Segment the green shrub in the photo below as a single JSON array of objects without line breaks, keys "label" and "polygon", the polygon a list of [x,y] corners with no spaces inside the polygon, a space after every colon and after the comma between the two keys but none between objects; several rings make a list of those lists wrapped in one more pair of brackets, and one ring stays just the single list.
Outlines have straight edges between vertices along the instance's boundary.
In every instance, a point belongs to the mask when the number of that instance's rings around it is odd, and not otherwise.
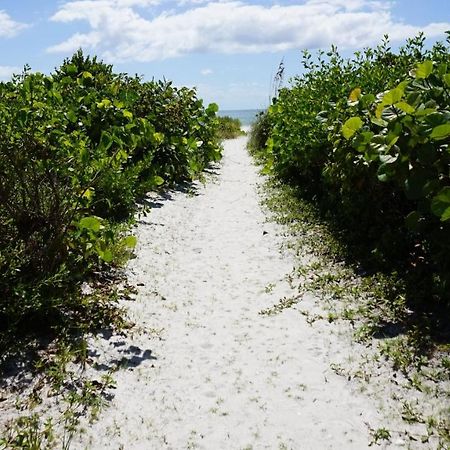
[{"label": "green shrub", "polygon": [[271,131],[261,139],[257,128],[253,132],[255,146],[263,147],[262,152],[273,171],[284,179],[300,186],[306,196],[318,203],[324,212],[344,230],[354,256],[363,260],[366,267],[375,270],[401,270],[405,273],[414,273],[415,289],[410,288],[410,296],[423,303],[431,299],[449,304],[450,261],[448,257],[450,229],[449,88],[449,44],[437,43],[430,49],[425,49],[423,35],[418,35],[396,53],[391,52],[387,38],[377,48],[355,53],[352,59],[343,59],[334,47],[326,54],[320,51],[316,58],[304,51],[304,74],[293,79],[289,88],[282,89],[276,102],[269,108],[267,121]]},{"label": "green shrub", "polygon": [[138,78],[114,73],[111,67],[78,51],[50,76],[32,72],[28,69],[8,82],[0,84],[0,333],[13,328],[17,331],[25,320],[49,328],[64,315],[71,315],[77,306],[77,293],[83,278],[103,267],[114,265],[115,248],[125,245],[132,246],[135,240],[124,237],[118,222],[132,219],[137,198],[149,190],[195,178],[211,160],[220,159],[220,149],[216,137],[216,104],[205,108],[192,89],[174,87],[168,82],[143,82]]},{"label": "green shrub", "polygon": [[269,138],[271,133],[271,126],[270,117],[267,110],[258,114],[255,120],[252,124],[249,138],[248,147],[253,153],[257,154],[263,149],[264,149]]},{"label": "green shrub", "polygon": [[218,122],[218,139],[231,139],[235,138],[244,134],[244,133],[241,129],[241,123],[239,119],[228,116],[220,116],[217,118]]}]

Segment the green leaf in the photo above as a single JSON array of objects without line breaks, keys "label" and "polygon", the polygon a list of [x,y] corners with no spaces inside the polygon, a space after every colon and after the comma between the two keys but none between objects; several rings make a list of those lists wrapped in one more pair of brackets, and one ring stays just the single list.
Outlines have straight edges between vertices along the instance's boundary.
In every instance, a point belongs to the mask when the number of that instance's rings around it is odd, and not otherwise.
[{"label": "green leaf", "polygon": [[76,74],[78,70],[77,69],[76,65],[72,64],[70,64],[66,66],[66,73],[69,74]]},{"label": "green leaf", "polygon": [[445,221],[450,220],[450,207],[449,207],[442,213],[441,217],[441,221]]},{"label": "green leaf", "polygon": [[433,129],[431,134],[430,137],[435,140],[441,140],[446,138],[446,137],[450,136],[450,124],[444,124],[438,126],[434,128]]},{"label": "green leaf", "polygon": [[382,119],[381,118],[381,114],[380,112],[380,117],[373,117],[371,118],[371,122],[376,125],[382,127],[386,127],[388,124],[388,122]]},{"label": "green leaf", "polygon": [[431,207],[431,211],[437,216],[441,218],[441,220],[448,220],[448,210],[450,207],[450,186],[445,186],[432,200]]},{"label": "green leaf", "polygon": [[417,211],[413,211],[407,215],[405,219],[405,224],[408,229],[412,231],[418,231],[420,223],[422,219],[422,218],[421,214]]},{"label": "green leaf", "polygon": [[125,237],[123,240],[124,245],[129,248],[135,248],[137,244],[137,237],[132,235]]},{"label": "green leaf", "polygon": [[377,172],[377,176],[379,180],[379,181],[384,182],[390,181],[391,179],[395,177],[395,165],[391,164],[384,164],[380,165]]},{"label": "green leaf", "polygon": [[161,144],[164,140],[164,134],[160,132],[155,132],[152,134],[153,142],[157,145]]},{"label": "green leaf", "polygon": [[381,103],[383,106],[392,105],[399,102],[402,98],[403,96],[404,90],[398,87],[396,88],[391,90],[386,93],[383,97]]},{"label": "green leaf", "polygon": [[426,79],[432,73],[433,69],[433,62],[429,60],[427,60],[422,63],[418,64],[417,69],[416,67],[415,75],[416,79]]},{"label": "green leaf", "polygon": [[94,192],[93,188],[90,188],[85,191],[83,195],[83,198],[85,198],[90,201],[93,197],[94,196]]},{"label": "green leaf", "polygon": [[160,185],[164,184],[164,179],[162,177],[158,176],[154,176],[152,180],[153,180],[153,183],[157,186],[162,186]]},{"label": "green leaf", "polygon": [[98,232],[100,230],[101,226],[101,222],[97,217],[93,216],[87,216],[89,217],[85,217],[80,220],[78,225],[80,229],[85,229],[90,230],[94,232]]},{"label": "green leaf", "polygon": [[110,107],[112,104],[112,102],[108,99],[103,99],[102,101],[97,103],[97,107],[101,109],[104,108]]},{"label": "green leaf", "polygon": [[77,116],[74,110],[70,110],[66,113],[67,115],[67,117],[70,122],[75,123],[77,120]]},{"label": "green leaf", "polygon": [[446,74],[445,73],[444,78],[443,76],[445,82],[448,87],[450,87],[450,73]]},{"label": "green leaf", "polygon": [[376,99],[375,95],[371,94],[365,94],[360,98],[360,102],[364,109],[373,104],[372,103],[376,100]]},{"label": "green leaf", "polygon": [[98,250],[98,254],[100,258],[104,261],[108,263],[112,262],[113,258],[113,254],[111,250],[107,248],[103,252],[102,250]]},{"label": "green leaf", "polygon": [[431,114],[436,112],[436,109],[434,108],[422,108],[424,109],[419,109],[417,110],[415,115],[418,117],[427,116]]},{"label": "green leaf", "polygon": [[104,131],[101,136],[99,145],[99,149],[106,151],[110,148],[114,140],[112,136],[108,133]]},{"label": "green leaf", "polygon": [[356,132],[358,130],[363,126],[363,121],[358,117],[356,116],[349,119],[343,124],[342,128],[342,132],[343,136],[347,139],[350,139]]},{"label": "green leaf", "polygon": [[408,114],[410,114],[414,113],[415,109],[414,107],[403,101],[401,102],[399,102],[394,105],[397,108],[403,111]]}]

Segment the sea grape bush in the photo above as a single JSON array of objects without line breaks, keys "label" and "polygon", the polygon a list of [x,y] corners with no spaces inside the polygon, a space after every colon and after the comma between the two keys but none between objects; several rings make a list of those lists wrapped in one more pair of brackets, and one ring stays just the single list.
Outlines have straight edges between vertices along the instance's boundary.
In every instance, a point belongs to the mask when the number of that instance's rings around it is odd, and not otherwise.
[{"label": "sea grape bush", "polygon": [[31,72],[28,68],[8,82],[0,83],[0,331],[20,326],[23,321],[44,322],[62,314],[71,314],[72,302],[66,299],[75,295],[83,277],[103,265],[114,264],[114,250],[119,247],[133,247],[136,239],[118,232],[121,222],[129,220],[133,214],[137,198],[150,189],[194,178],[209,162],[220,158],[220,149],[216,136],[217,106],[213,104],[205,108],[193,89],[175,87],[168,81],[142,82],[140,78],[114,73],[112,67],[94,58],[85,57],[80,50],[50,75]]},{"label": "sea grape bush", "polygon": [[[426,59],[414,67],[408,77],[391,89],[378,95],[368,106],[368,110],[348,119],[342,126],[342,134],[349,142],[355,152],[353,160],[359,159],[368,166],[373,165],[376,176],[374,183],[380,182],[396,192],[403,204],[404,225],[416,238],[423,237],[444,278],[442,288],[448,290],[450,267],[450,181],[450,75],[447,63],[437,60]],[[354,92],[356,113],[362,93]],[[349,123],[355,124],[349,127]]]},{"label": "sea grape bush", "polygon": [[450,134],[449,86],[450,78],[449,42],[436,44],[430,49],[425,49],[424,36],[420,34],[395,53],[389,48],[387,37],[378,47],[355,53],[352,59],[343,59],[334,47],[326,55],[320,51],[316,59],[306,51],[303,58],[304,74],[293,79],[290,87],[281,90],[275,103],[269,108],[265,121],[271,128],[262,153],[271,169],[285,179],[297,184],[365,245],[367,260],[379,267],[392,267],[393,262],[409,270],[429,272],[432,282],[425,287],[429,298],[434,293],[437,299],[448,298],[450,283]]}]

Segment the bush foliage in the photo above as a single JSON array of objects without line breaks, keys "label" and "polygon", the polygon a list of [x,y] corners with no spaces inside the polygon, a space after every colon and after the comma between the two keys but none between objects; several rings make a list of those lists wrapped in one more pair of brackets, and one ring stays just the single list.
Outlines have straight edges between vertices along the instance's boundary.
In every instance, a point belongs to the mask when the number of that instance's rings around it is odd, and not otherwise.
[{"label": "bush foliage", "polygon": [[168,81],[143,82],[140,78],[114,73],[112,67],[94,58],[85,57],[80,50],[51,74],[32,73],[28,68],[8,82],[0,83],[0,332],[13,331],[32,323],[48,326],[75,311],[80,305],[77,295],[83,277],[104,266],[114,265],[115,253],[119,248],[134,247],[135,237],[124,237],[119,224],[133,217],[136,200],[146,192],[159,186],[192,179],[211,161],[221,158],[216,138],[217,106],[213,104],[205,108],[192,89],[175,87]]},{"label": "bush foliage", "polygon": [[228,116],[218,116],[218,137],[221,139],[232,139],[245,134],[241,129],[241,123],[239,119]]},{"label": "bush foliage", "polygon": [[315,59],[307,50],[303,55],[304,74],[292,80],[289,88],[281,89],[278,97],[260,122],[266,124],[264,139],[258,129],[254,129],[253,147],[265,157],[268,168],[283,178],[300,186],[305,194],[320,204],[329,216],[336,219],[358,245],[359,257],[363,257],[368,267],[382,269],[402,268],[405,273],[415,273],[415,285],[410,292],[410,298],[423,305],[424,298],[449,305],[450,281],[450,83],[449,37],[446,43],[437,43],[430,49],[425,48],[423,34],[409,40],[396,54],[390,49],[387,37],[377,48],[356,52],[351,59],[344,59],[333,46],[328,53],[319,52]]}]

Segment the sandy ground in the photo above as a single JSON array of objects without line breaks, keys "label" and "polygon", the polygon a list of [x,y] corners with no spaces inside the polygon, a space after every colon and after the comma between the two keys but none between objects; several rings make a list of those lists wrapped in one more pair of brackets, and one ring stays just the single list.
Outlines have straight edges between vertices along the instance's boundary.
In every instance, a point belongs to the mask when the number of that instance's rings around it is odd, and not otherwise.
[{"label": "sandy ground", "polygon": [[[75,437],[71,448],[112,449],[366,449],[370,440],[367,423],[376,428],[380,421],[375,405],[363,394],[356,391],[356,385],[337,375],[330,368],[330,362],[340,348],[347,355],[354,351],[350,340],[336,344],[326,325],[310,327],[295,306],[270,317],[259,312],[295,294],[286,279],[294,264],[294,258],[279,252],[280,227],[268,222],[261,208],[257,188],[261,181],[258,171],[247,154],[244,137],[225,143],[224,159],[206,185],[199,184],[190,192],[172,192],[154,200],[154,209],[139,223],[137,256],[128,267],[130,282],[138,285],[138,294],[127,305],[131,319],[136,322],[138,331],[130,338],[95,339],[91,355],[105,371],[113,359],[124,358],[129,367],[116,373],[117,386],[111,404],[100,416],[100,420]],[[300,302],[303,308],[315,300],[306,296]]]}]

